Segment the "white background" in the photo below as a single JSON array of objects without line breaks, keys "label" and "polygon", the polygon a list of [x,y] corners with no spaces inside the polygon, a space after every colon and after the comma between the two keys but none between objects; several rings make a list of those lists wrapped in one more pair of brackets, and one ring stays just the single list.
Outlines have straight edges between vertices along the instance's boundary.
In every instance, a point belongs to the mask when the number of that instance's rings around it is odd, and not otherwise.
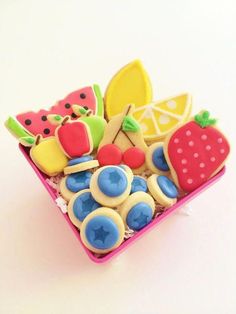
[{"label": "white background", "polygon": [[[234,146],[236,138],[236,77],[236,0],[226,0],[134,1],[60,1],[0,0],[0,67],[1,168],[0,243],[0,313],[54,313],[105,313],[211,314],[236,314],[236,220],[235,163]],[[222,180],[191,203],[192,216],[175,214],[113,261],[103,265],[93,264],[87,257],[43,187],[17,149],[17,142],[2,126],[4,119],[24,110],[50,106],[69,92],[88,84],[99,83],[103,91],[112,75],[121,67],[136,58],[142,60],[152,80],[156,100],[189,90],[193,96],[194,112],[206,107],[216,117],[220,119],[219,124],[232,141],[232,152],[227,171]]]}]

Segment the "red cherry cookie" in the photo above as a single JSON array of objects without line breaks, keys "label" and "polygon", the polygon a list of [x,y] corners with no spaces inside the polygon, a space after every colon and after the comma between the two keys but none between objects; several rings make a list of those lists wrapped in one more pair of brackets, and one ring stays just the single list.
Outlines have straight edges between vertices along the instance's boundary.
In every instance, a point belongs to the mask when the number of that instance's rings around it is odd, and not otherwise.
[{"label": "red cherry cookie", "polygon": [[200,186],[215,174],[223,167],[230,150],[230,147],[228,142],[224,135],[215,127],[216,120],[209,117],[209,112],[205,111],[194,117],[194,120],[187,123],[175,131],[166,139],[164,151],[168,163],[171,169],[171,173],[176,184],[186,192],[191,192]]}]

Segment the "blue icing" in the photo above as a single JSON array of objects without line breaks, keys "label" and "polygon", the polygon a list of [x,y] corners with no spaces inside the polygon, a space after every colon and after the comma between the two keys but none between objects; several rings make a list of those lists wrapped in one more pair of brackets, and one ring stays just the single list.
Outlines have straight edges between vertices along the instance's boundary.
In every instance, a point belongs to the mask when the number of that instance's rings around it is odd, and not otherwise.
[{"label": "blue icing", "polygon": [[131,186],[131,194],[139,191],[147,192],[147,184],[145,179],[138,176],[134,176]]},{"label": "blue icing", "polygon": [[163,147],[159,147],[155,149],[152,156],[152,161],[156,168],[163,171],[168,171],[169,169],[169,167],[166,161],[163,150]]},{"label": "blue icing", "polygon": [[85,156],[81,157],[69,160],[68,162],[68,166],[71,166],[81,163],[93,160],[93,157],[91,156]]},{"label": "blue icing", "polygon": [[167,197],[172,198],[176,198],[178,195],[178,191],[175,185],[168,177],[164,176],[158,176],[157,179],[157,183],[159,186],[161,190]]},{"label": "blue icing", "polygon": [[90,181],[92,174],[92,173],[88,171],[84,171],[82,172],[74,173],[67,176],[66,181],[66,186],[68,190],[75,193],[81,191],[81,190],[89,188]]},{"label": "blue icing", "polygon": [[129,212],[126,218],[126,222],[129,227],[130,228],[134,230],[139,230],[143,228],[145,226],[151,221],[152,217],[153,214],[152,209],[147,203],[143,202],[139,202],[139,203],[132,207]]},{"label": "blue icing", "polygon": [[95,201],[90,192],[84,192],[76,198],[73,204],[73,211],[76,218],[82,222],[89,213],[95,210],[100,207],[101,207],[101,205]]},{"label": "blue icing", "polygon": [[94,247],[98,249],[109,249],[113,247],[117,242],[119,238],[119,230],[115,222],[110,218],[106,216],[97,216],[93,218],[87,223],[85,230],[85,234],[88,242]]},{"label": "blue icing", "polygon": [[125,192],[127,188],[128,182],[126,175],[123,170],[117,167],[109,167],[103,170],[102,170],[98,177],[98,186],[102,192],[106,195],[110,197],[116,197],[121,195]]}]

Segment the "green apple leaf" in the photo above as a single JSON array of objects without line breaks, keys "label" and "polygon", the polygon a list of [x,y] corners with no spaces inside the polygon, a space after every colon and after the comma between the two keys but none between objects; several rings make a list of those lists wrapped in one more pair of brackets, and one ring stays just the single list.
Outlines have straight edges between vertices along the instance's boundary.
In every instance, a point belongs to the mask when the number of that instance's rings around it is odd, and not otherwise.
[{"label": "green apple leaf", "polygon": [[136,120],[132,117],[127,115],[126,117],[125,115],[122,125],[122,130],[126,132],[138,132],[140,129],[140,127]]}]

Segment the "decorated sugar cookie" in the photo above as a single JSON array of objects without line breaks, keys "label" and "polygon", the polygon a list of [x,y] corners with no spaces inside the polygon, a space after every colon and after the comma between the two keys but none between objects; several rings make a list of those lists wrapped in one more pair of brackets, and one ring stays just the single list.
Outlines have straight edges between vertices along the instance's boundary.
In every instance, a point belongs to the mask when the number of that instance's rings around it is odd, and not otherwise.
[{"label": "decorated sugar cookie", "polygon": [[121,150],[117,145],[113,144],[106,144],[100,148],[97,155],[97,159],[99,163],[100,166],[113,165],[118,165],[122,163],[123,154]]},{"label": "decorated sugar cookie", "polygon": [[8,117],[8,118],[5,122],[5,126],[12,135],[18,139],[24,137],[28,137],[32,136],[16,121],[13,117]]},{"label": "decorated sugar cookie", "polygon": [[119,208],[119,211],[122,218],[126,226],[127,226],[131,229],[137,231],[141,229],[147,225],[151,220],[154,214],[155,206],[155,204],[153,198],[148,194],[144,192],[140,191],[138,191],[129,196],[125,201]]},{"label": "decorated sugar cookie", "polygon": [[95,201],[89,189],[84,189],[73,195],[73,196],[70,200],[68,206],[68,213],[69,217],[73,224],[79,228],[80,228],[81,224],[88,214],[89,214],[93,211],[101,207],[101,205]]},{"label": "decorated sugar cookie", "polygon": [[167,177],[163,175],[157,176],[159,175],[153,174],[147,180],[148,189],[155,200],[161,205],[165,207],[167,207],[171,206],[177,202],[178,192],[178,191],[175,185],[172,180],[171,180]]},{"label": "decorated sugar cookie", "polygon": [[73,105],[72,108],[73,108],[73,112],[81,119],[78,120],[85,122],[88,126],[90,130],[93,142],[93,148],[97,148],[99,145],[104,135],[104,130],[107,123],[105,119],[101,116],[93,115],[91,109],[87,110],[83,107],[77,105]]},{"label": "decorated sugar cookie", "polygon": [[148,188],[147,190],[147,184],[146,179],[142,178],[144,177],[138,176],[134,176],[132,181],[131,188],[131,194],[137,192],[141,191],[143,192],[147,192]]},{"label": "decorated sugar cookie", "polygon": [[150,81],[148,76],[142,64],[139,60],[135,60],[124,67],[114,76],[107,87],[104,99],[106,115],[109,121],[113,117],[122,112],[128,104],[133,103],[137,107],[142,106],[152,101],[152,89]]},{"label": "decorated sugar cookie", "polygon": [[181,94],[181,95],[156,102],[152,103],[145,104],[142,106],[135,108],[133,115],[140,125],[143,132],[144,140],[151,142],[156,141],[162,139],[170,132],[175,128],[180,125],[188,119],[190,115],[191,111],[191,96],[188,94]]},{"label": "decorated sugar cookie", "polygon": [[228,142],[224,135],[215,127],[216,119],[211,119],[208,111],[204,111],[195,116],[193,120],[185,124],[171,133],[165,141],[164,147],[164,151],[167,162],[170,167],[172,176],[176,184],[185,192],[191,192],[200,186],[219,171],[223,166],[230,151],[230,147]]},{"label": "decorated sugar cookie", "polygon": [[110,208],[102,207],[97,209],[92,212],[85,218],[80,227],[80,233],[81,239],[84,245],[90,250],[95,253],[105,254],[113,250],[118,247],[122,243],[124,239],[125,229],[124,224],[119,214],[115,211]]},{"label": "decorated sugar cookie", "polygon": [[63,116],[70,116],[72,120],[79,118],[73,111],[72,105],[78,105],[83,107],[87,110],[90,109],[94,115],[97,115],[103,117],[103,101],[100,89],[98,85],[92,85],[94,86],[85,87],[71,93],[62,100],[58,101],[57,104],[52,107],[48,110],[41,109],[40,111],[36,112],[30,111],[16,115],[16,118],[18,121],[30,134],[35,135],[40,134],[44,137],[53,136],[56,128],[56,125],[51,124],[46,117],[50,114],[54,114]]},{"label": "decorated sugar cookie", "polygon": [[24,137],[19,139],[21,143],[26,146],[32,146],[30,150],[30,154],[31,158],[35,164],[41,171],[49,176],[54,176],[62,172],[64,168],[67,164],[68,159],[60,148],[55,137],[49,137],[44,140],[39,134],[36,138],[32,137]]},{"label": "decorated sugar cookie", "polygon": [[83,172],[73,173],[61,179],[59,187],[60,191],[60,192],[64,198],[68,201],[69,201],[74,194],[82,190],[87,189],[89,188],[90,182],[90,181],[92,174],[90,171],[81,171]]},{"label": "decorated sugar cookie", "polygon": [[90,185],[90,189],[93,196],[95,200],[104,206],[115,207],[123,202],[127,198],[130,193],[131,187],[131,179],[128,173],[120,167],[116,166],[104,166],[95,171],[91,178]]},{"label": "decorated sugar cookie", "polygon": [[[139,125],[136,121],[132,116],[132,113],[134,109],[134,105],[128,105],[121,114],[119,114],[111,119],[107,125],[105,129],[104,137],[100,143],[98,151],[98,156],[101,155],[100,150],[106,150],[108,155],[110,150],[112,156],[116,154],[114,158],[118,164],[120,158],[120,150],[123,154],[123,163],[127,164],[131,168],[137,173],[141,173],[145,167],[145,151],[147,150],[147,146],[143,138],[142,132]],[[119,149],[114,152],[114,147],[109,145],[111,144],[116,145]]]},{"label": "decorated sugar cookie", "polygon": [[48,119],[53,125],[53,123],[59,126],[55,129],[55,136],[61,148],[64,152],[69,158],[81,157],[81,156],[90,154],[93,149],[93,143],[91,135],[90,130],[86,123],[80,120],[73,121],[67,116],[63,118],[59,115],[49,115]]},{"label": "decorated sugar cookie", "polygon": [[164,154],[163,147],[164,143],[162,142],[157,142],[148,147],[147,151],[146,152],[146,162],[147,168],[153,172],[154,173],[161,175],[161,174],[166,175],[170,174],[169,173],[169,167],[166,161]]},{"label": "decorated sugar cookie", "polygon": [[85,156],[77,158],[76,158],[69,161],[67,166],[64,169],[64,174],[66,175],[81,172],[83,172],[87,170],[95,168],[99,166],[99,164],[97,160],[94,160],[92,156]]}]

